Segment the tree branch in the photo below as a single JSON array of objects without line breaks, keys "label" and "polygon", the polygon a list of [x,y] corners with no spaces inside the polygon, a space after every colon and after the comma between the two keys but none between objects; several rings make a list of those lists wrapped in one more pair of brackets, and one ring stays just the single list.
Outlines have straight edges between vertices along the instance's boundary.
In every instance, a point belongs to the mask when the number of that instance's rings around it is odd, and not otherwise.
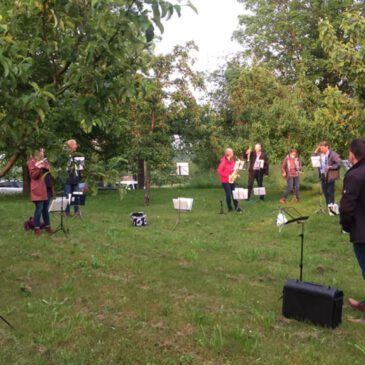
[{"label": "tree branch", "polygon": [[4,176],[6,173],[10,171],[10,170],[19,158],[24,151],[24,149],[20,149],[20,147],[18,150],[14,152],[14,153],[5,165],[0,171],[0,178]]}]

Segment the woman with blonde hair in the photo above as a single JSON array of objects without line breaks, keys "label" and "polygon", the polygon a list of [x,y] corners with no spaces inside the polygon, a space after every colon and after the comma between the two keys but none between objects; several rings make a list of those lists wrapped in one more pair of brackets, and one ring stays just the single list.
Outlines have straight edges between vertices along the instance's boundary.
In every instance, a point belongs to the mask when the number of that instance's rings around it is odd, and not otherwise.
[{"label": "woman with blonde hair", "polygon": [[236,211],[240,212],[241,210],[238,205],[238,201],[233,198],[233,191],[235,188],[235,184],[229,182],[229,177],[234,171],[235,164],[234,153],[231,148],[226,148],[224,156],[221,158],[220,163],[217,170],[219,177],[220,175],[220,180],[225,192],[227,205],[229,211],[233,211],[232,204],[233,199],[234,206]]},{"label": "woman with blonde hair", "polygon": [[32,157],[28,160],[27,164],[30,177],[30,191],[31,201],[35,204],[34,221],[34,231],[36,236],[40,236],[41,232],[41,226],[40,221],[42,215],[46,231],[49,234],[53,233],[50,223],[50,218],[48,210],[49,200],[53,194],[53,186],[51,177],[49,172],[50,168],[49,162],[47,160],[44,156],[44,149],[40,148],[33,153]]}]

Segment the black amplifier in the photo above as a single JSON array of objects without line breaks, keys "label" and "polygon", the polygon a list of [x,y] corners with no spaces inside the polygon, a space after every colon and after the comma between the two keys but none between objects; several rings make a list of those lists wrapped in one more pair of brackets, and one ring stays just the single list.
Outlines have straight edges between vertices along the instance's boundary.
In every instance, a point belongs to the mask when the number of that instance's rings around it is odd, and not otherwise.
[{"label": "black amplifier", "polygon": [[292,318],[301,321],[308,321],[320,326],[336,328],[341,322],[342,318],[343,292],[337,289],[313,283],[305,282],[298,280],[289,279],[286,282],[283,289],[283,304],[282,313],[285,318]]}]

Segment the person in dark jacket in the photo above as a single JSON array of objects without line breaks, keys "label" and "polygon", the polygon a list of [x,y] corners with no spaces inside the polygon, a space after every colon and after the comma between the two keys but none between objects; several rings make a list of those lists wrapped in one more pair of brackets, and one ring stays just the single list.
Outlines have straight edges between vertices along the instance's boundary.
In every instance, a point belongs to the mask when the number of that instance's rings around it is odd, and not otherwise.
[{"label": "person in dark jacket", "polygon": [[34,232],[36,236],[40,236],[41,232],[40,225],[41,216],[42,216],[47,233],[51,234],[53,231],[51,228],[50,218],[48,210],[49,201],[53,194],[53,186],[51,177],[49,172],[50,166],[47,160],[44,156],[44,149],[40,148],[38,151],[37,149],[27,163],[30,179],[30,189],[31,201],[35,204],[34,221]]},{"label": "person in dark jacket", "polygon": [[[348,232],[350,236],[350,242],[352,243],[355,255],[361,269],[363,278],[365,279],[365,138],[359,138],[353,140],[350,145],[349,160],[352,166],[347,172],[344,178],[342,197],[340,203],[340,223],[344,231]],[[365,312],[365,300],[359,301],[349,298],[349,305],[364,312]],[[365,324],[365,317],[360,321]]]},{"label": "person in dark jacket", "polygon": [[330,149],[330,144],[326,141],[321,141],[315,151],[315,155],[320,155],[320,166],[319,171],[321,183],[322,191],[325,197],[326,203],[329,208],[329,213],[331,208],[335,202],[335,181],[339,179],[340,175],[339,171],[341,166],[341,160],[338,154],[334,151]]},{"label": "person in dark jacket", "polygon": [[[255,145],[254,152],[250,148],[246,151],[247,159],[248,164],[249,162],[248,173],[248,200],[250,199],[252,192],[255,179],[258,187],[263,187],[263,179],[264,175],[268,176],[269,172],[269,164],[268,159],[266,153],[262,151],[262,147],[259,143]],[[260,196],[260,200],[264,200],[264,196]]]},{"label": "person in dark jacket", "polygon": [[[69,176],[64,186],[64,193],[66,198],[68,199],[70,194],[80,191],[79,185],[81,181],[81,171],[78,162],[75,158],[75,154],[77,150],[78,146],[76,139],[71,139],[66,142],[66,146],[70,152],[70,158],[68,168],[68,172]],[[80,216],[80,208],[78,205],[74,205],[74,216]],[[70,205],[67,205],[65,212],[66,216],[70,216]]]}]

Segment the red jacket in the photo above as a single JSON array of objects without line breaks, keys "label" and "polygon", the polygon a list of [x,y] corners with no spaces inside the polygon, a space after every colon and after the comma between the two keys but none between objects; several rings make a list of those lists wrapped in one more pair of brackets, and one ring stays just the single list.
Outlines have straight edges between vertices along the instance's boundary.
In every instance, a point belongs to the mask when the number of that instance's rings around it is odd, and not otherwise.
[{"label": "red jacket", "polygon": [[[37,161],[33,158],[27,162],[27,164],[30,177],[30,185],[31,201],[35,202],[36,201],[41,201],[48,200],[47,188],[46,183],[44,177],[44,173],[43,169],[35,166]],[[47,163],[48,169],[49,167]]]},{"label": "red jacket", "polygon": [[233,174],[235,163],[234,159],[230,160],[228,160],[224,155],[221,159],[220,163],[217,170],[218,174],[220,177],[221,183],[228,183],[229,181],[229,175]]}]

